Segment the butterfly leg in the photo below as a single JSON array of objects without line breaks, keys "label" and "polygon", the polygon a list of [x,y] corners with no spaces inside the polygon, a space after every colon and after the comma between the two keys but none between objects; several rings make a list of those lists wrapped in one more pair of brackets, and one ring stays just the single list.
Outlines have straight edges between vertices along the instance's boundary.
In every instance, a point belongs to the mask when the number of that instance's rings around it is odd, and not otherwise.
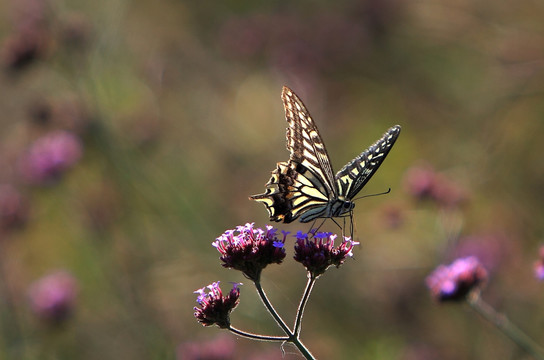
[{"label": "butterfly leg", "polygon": [[[341,229],[342,233],[342,237],[346,236],[345,228],[346,230],[346,220],[348,216],[344,215],[343,217],[342,215],[343,226],[342,226],[333,218],[330,219]],[[354,213],[350,212],[349,219],[350,222],[349,229],[350,238],[353,239],[354,233],[354,227],[353,214]]]},{"label": "butterfly leg", "polygon": [[318,232],[321,227],[322,227],[326,220],[326,218],[324,218],[320,225],[316,228],[314,227],[317,221],[317,219],[313,221],[312,225],[309,230],[308,233],[310,233],[314,235]]},{"label": "butterfly leg", "polygon": [[343,238],[345,234],[344,230],[345,226],[345,218],[344,221],[344,226],[342,226],[333,218],[330,219],[341,229],[342,236]]},{"label": "butterfly leg", "polygon": [[353,211],[350,211],[349,220],[350,218],[350,236],[351,240],[353,240],[354,232],[354,226],[353,215]]}]

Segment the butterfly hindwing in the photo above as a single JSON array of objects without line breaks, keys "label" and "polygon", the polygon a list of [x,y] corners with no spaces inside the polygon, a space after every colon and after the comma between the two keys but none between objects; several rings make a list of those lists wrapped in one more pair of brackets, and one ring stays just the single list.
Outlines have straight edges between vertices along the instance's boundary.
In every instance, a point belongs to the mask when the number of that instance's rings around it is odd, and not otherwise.
[{"label": "butterfly hindwing", "polygon": [[[273,172],[269,182],[265,185],[266,189],[265,193],[257,195],[251,196],[250,199],[264,203],[269,213],[270,220],[280,222],[289,223],[301,216],[300,222],[310,221],[325,211],[329,203],[325,187],[319,178],[315,176],[312,172],[300,164],[293,161],[278,163],[276,168]],[[309,215],[311,220],[305,220]]]}]

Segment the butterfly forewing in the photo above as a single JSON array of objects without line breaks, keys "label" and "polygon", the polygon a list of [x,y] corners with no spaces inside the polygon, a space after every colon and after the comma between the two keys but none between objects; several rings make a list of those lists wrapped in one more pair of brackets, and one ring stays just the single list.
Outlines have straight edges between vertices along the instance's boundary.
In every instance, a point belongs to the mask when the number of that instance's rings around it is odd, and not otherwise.
[{"label": "butterfly forewing", "polygon": [[318,130],[309,112],[299,97],[287,87],[283,87],[282,94],[282,98],[285,110],[285,114],[288,125],[286,137],[287,137],[287,149],[291,152],[290,159],[302,165],[316,175],[321,181],[326,188],[329,199],[336,195],[336,190],[334,182],[334,175],[328,154],[325,147]]},{"label": "butterfly forewing", "polygon": [[365,185],[378,169],[394,144],[400,133],[400,126],[397,125],[392,127],[375,143],[343,167],[336,175],[337,186],[339,195],[344,197],[348,201],[352,200]]}]

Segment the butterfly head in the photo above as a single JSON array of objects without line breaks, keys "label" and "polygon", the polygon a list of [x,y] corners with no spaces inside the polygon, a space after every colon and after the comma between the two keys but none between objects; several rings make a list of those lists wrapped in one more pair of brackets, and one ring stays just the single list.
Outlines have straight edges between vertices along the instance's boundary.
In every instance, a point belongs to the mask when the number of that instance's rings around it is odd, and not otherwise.
[{"label": "butterfly head", "polygon": [[332,217],[337,217],[347,213],[351,212],[354,207],[355,207],[355,203],[351,201],[347,200],[346,201],[344,197],[340,197],[332,204],[331,211]]}]

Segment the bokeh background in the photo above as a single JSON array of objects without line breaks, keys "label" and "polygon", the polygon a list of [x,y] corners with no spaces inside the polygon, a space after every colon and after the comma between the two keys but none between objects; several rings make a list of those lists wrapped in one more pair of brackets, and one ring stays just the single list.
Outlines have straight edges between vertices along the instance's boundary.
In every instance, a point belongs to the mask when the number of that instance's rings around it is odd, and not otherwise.
[{"label": "bokeh background", "polygon": [[[307,308],[301,338],[319,359],[528,359],[518,347],[464,304],[439,304],[430,297],[424,278],[438,265],[469,254],[479,256],[491,275],[482,297],[539,342],[543,342],[543,291],[532,270],[543,238],[544,132],[544,2],[366,0],[270,2],[243,1],[5,0],[0,3],[1,74],[0,79],[0,359],[282,359],[280,345],[243,340],[216,328],[204,328],[194,320],[195,290],[220,279],[225,289],[231,281],[245,281],[240,273],[222,268],[211,242],[225,230],[250,221],[261,227],[269,222],[264,207],[247,199],[248,195],[262,192],[276,162],[287,160],[281,86],[288,85],[305,101],[322,133],[336,171],[381,136],[388,127],[398,123],[404,129],[392,152],[360,195],[376,194],[391,188],[391,194],[360,199],[355,209],[356,239],[362,244],[342,268],[330,270],[318,281]],[[306,277],[303,267],[293,262],[290,245],[285,263],[265,269],[263,286],[286,321],[293,318]],[[241,304],[232,315],[233,326],[257,333],[281,334],[259,301],[249,281],[242,287]],[[309,230],[303,224],[278,225],[281,230]],[[295,349],[286,345],[284,359],[300,359]]]}]

